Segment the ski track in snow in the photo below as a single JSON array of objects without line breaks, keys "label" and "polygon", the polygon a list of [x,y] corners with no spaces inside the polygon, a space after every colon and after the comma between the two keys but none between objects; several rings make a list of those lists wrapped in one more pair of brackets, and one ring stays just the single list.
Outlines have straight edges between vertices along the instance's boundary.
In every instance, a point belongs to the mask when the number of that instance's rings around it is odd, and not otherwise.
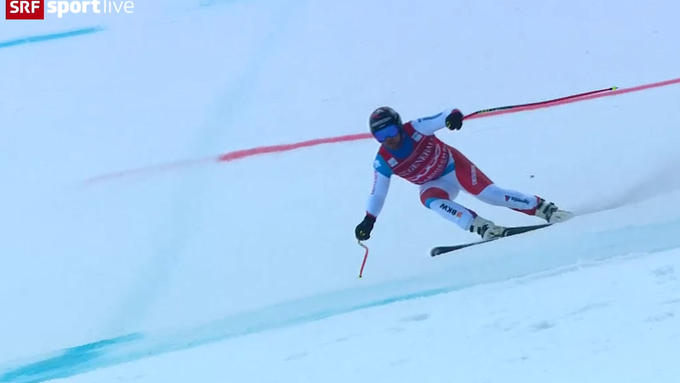
[{"label": "ski track in snow", "polygon": [[[606,179],[594,183],[598,196],[573,209],[582,216],[550,229],[506,239],[431,260],[426,249],[413,255],[414,270],[428,261],[428,265],[442,266],[404,275],[396,268],[382,274],[382,282],[371,284],[371,273],[387,264],[390,253],[369,257],[365,279],[354,287],[320,294],[306,290],[303,282],[287,286],[286,281],[243,295],[245,300],[288,287],[290,295],[304,297],[223,317],[218,309],[197,318],[211,318],[196,327],[190,315],[172,329],[134,332],[156,319],[158,324],[202,305],[207,308],[221,291],[199,301],[196,293],[212,292],[210,282],[185,294],[167,294],[165,312],[152,304],[165,296],[164,289],[174,281],[172,273],[197,260],[204,263],[174,287],[180,291],[204,278],[207,269],[219,270],[213,279],[236,277],[258,267],[257,262],[232,265],[215,261],[233,248],[213,238],[208,229],[195,236],[193,225],[219,227],[249,226],[250,231],[234,231],[234,237],[261,231],[260,222],[217,220],[225,216],[240,214],[224,201],[235,199],[248,217],[253,204],[265,211],[283,203],[292,210],[316,196],[309,209],[293,210],[299,221],[276,221],[271,225],[290,226],[313,223],[319,210],[328,208],[327,196],[336,199],[338,186],[315,189],[327,181],[328,168],[321,164],[335,148],[313,149],[299,156],[298,161],[317,162],[302,175],[292,172],[276,177],[297,165],[288,159],[295,155],[274,159],[284,165],[279,169],[263,162],[241,171],[182,173],[177,185],[160,183],[157,190],[128,197],[108,196],[64,206],[64,210],[88,210],[90,215],[67,214],[62,211],[40,212],[40,205],[27,212],[20,207],[46,198],[44,194],[18,200],[13,217],[31,216],[8,231],[15,237],[30,235],[29,241],[14,239],[11,244],[21,243],[18,269],[11,261],[5,269],[22,283],[10,283],[6,291],[16,296],[8,305],[18,319],[9,322],[17,343],[33,335],[31,350],[44,344],[57,344],[56,349],[75,338],[92,334],[91,327],[101,326],[93,340],[115,334],[123,335],[0,364],[0,383],[32,383],[65,377],[69,382],[136,381],[156,378],[162,382],[215,380],[218,374],[229,374],[223,381],[244,381],[251,378],[259,383],[267,374],[276,375],[271,380],[306,374],[309,382],[422,381],[441,379],[442,366],[446,366],[446,381],[639,382],[640,380],[674,380],[680,293],[677,275],[680,240],[680,157],[662,158],[676,136],[664,136],[677,121],[663,113],[675,105],[675,90],[664,90],[663,98],[625,98],[562,108],[562,113],[549,118],[547,113],[514,116],[510,123],[528,130],[524,133],[509,128],[498,137],[540,133],[543,140],[560,139],[561,123],[576,124],[583,120],[569,120],[569,110],[582,113],[589,123],[611,133],[605,136],[614,148],[627,148],[631,141],[622,138],[640,136],[641,127],[667,142],[643,143],[641,152],[657,155],[638,169],[625,151],[612,151],[622,157],[618,168],[594,167],[593,175],[623,168],[622,177],[633,184],[611,186]],[[640,82],[676,77],[672,48],[674,30],[660,22],[658,27],[652,7],[628,20],[601,27],[623,43],[599,36],[586,28],[586,36],[572,36],[578,29],[596,24],[588,20],[598,13],[581,12],[578,6],[594,8],[589,2],[568,6],[577,11],[547,7],[546,10],[526,0],[493,9],[486,9],[483,20],[458,25],[475,38],[454,33],[452,40],[448,19],[416,5],[390,4],[391,7],[361,2],[322,5],[309,1],[242,4],[219,15],[219,21],[207,19],[205,9],[233,3],[219,0],[192,1],[195,20],[180,17],[187,3],[158,2],[171,5],[172,15],[140,35],[150,46],[132,44],[138,36],[127,36],[124,22],[110,30],[104,26],[0,41],[0,50],[19,57],[11,68],[23,69],[24,62],[55,65],[73,82],[69,87],[44,76],[41,91],[25,90],[22,98],[11,92],[19,88],[18,82],[6,82],[12,114],[9,125],[25,128],[10,136],[8,149],[38,144],[33,150],[45,153],[35,159],[15,153],[7,162],[34,161],[36,178],[50,174],[53,178],[31,184],[34,191],[66,178],[80,179],[83,174],[186,156],[198,158],[218,150],[298,140],[332,133],[348,133],[365,122],[350,119],[378,100],[395,103],[409,115],[428,111],[439,103],[461,103],[467,109],[483,102],[504,102],[512,96],[522,100],[549,94],[543,79],[565,77],[549,86],[560,92],[614,79]],[[111,83],[82,81],[83,73],[68,71],[77,57],[81,34],[104,39],[115,46],[104,44],[88,59],[111,70]],[[330,278],[333,267],[312,269],[297,243],[279,251],[280,239],[298,234],[283,230],[268,249],[276,249],[270,260],[277,261],[293,253],[304,271]],[[560,50],[546,51],[547,68],[561,55],[576,55],[572,71],[541,74],[535,63],[544,60],[534,54],[555,45]],[[476,159],[484,160],[488,139],[473,135],[485,130],[460,131],[460,136],[446,136],[459,141]],[[401,49],[441,58],[441,47],[461,43],[461,51],[443,50],[455,58],[455,69],[442,67],[451,65],[446,55],[441,60],[426,59],[404,63],[405,70],[399,69]],[[554,167],[531,165],[543,172],[536,179],[550,185],[569,167],[588,163],[577,158],[563,167],[560,160],[553,179]],[[428,17],[436,20],[422,26],[428,28],[425,47],[412,32],[392,26]],[[352,235],[349,221],[337,222],[329,208],[333,228],[311,233],[326,245],[324,236]],[[112,218],[110,226],[82,233],[92,244],[82,247],[73,246],[81,241],[81,232],[59,231],[59,226],[87,228],[88,224]],[[78,320],[100,296],[78,297],[82,290],[109,295],[97,309],[107,314]],[[498,36],[483,35],[492,25],[507,20],[511,11],[524,26],[516,30],[505,25]],[[546,35],[566,40],[542,41],[526,20],[537,20],[555,28]],[[141,236],[139,242],[124,242],[123,251],[111,250],[102,259],[93,255],[105,247],[112,247],[131,233]],[[108,266],[122,265],[118,272],[85,267],[53,272],[49,267],[66,268],[109,260]],[[92,101],[86,91],[97,90],[122,82],[110,98]],[[21,56],[43,46],[42,41],[64,41],[64,52],[54,47],[49,53]],[[495,64],[506,55],[525,59],[510,63],[508,72],[494,73]],[[607,58],[635,49],[639,53],[614,68]],[[124,210],[134,205],[137,216],[104,215],[100,208],[110,204],[110,210]],[[30,113],[13,100],[35,101],[38,106],[53,114]],[[528,51],[511,51],[508,55],[499,50],[513,40],[522,41]],[[468,80],[460,72],[472,66],[490,78]],[[417,220],[408,204],[392,216],[392,222],[404,217]],[[598,147],[586,145],[579,155],[596,162]],[[153,88],[162,84],[164,69],[174,76],[176,87]],[[499,42],[492,50],[482,43],[479,51],[465,55],[480,39]],[[27,65],[16,79],[52,68]],[[244,24],[224,31],[216,27],[237,22],[227,16],[243,15]],[[20,168],[8,184],[22,185],[29,179]],[[284,194],[292,178],[307,193]],[[654,65],[668,61],[666,69],[652,72],[645,57],[655,57]],[[242,194],[227,185],[235,177],[249,188]],[[144,105],[122,114],[117,109],[131,100]],[[399,42],[399,49],[374,43],[388,36]],[[568,173],[580,182],[573,189],[587,190],[596,177],[589,181]],[[112,285],[111,290],[91,288],[100,276]],[[653,105],[656,126],[634,116],[646,115]],[[83,117],[53,111],[72,111],[74,104],[82,103]],[[405,258],[411,250],[402,242],[386,248],[399,250]],[[547,8],[568,17],[554,20],[543,17]],[[27,324],[28,320],[58,309],[70,315],[49,315]],[[37,247],[25,246],[37,233],[45,234]],[[170,45],[183,47],[181,54],[163,46],[171,38],[179,39]],[[202,258],[199,255],[205,249],[192,242],[219,249]],[[169,194],[167,208],[159,204],[157,212],[152,203]],[[111,147],[110,157],[85,154]],[[327,121],[328,116],[348,115],[349,122]],[[96,164],[67,176],[65,169],[74,169],[82,164]],[[99,134],[87,134],[92,121],[99,121]],[[248,9],[257,10],[259,24],[246,17]],[[610,132],[607,119],[626,124]],[[461,14],[482,14],[462,3]],[[380,33],[372,35],[362,28],[375,23]],[[576,141],[567,141],[552,156],[565,156],[563,149]],[[340,169],[357,178],[359,166]],[[243,293],[240,283],[227,286],[236,295]],[[450,77],[456,91],[437,82]],[[193,98],[211,103],[211,108],[190,103]],[[114,286],[122,291],[120,301],[111,298]],[[252,29],[261,33],[251,40],[242,39]],[[561,49],[570,38],[579,49]],[[428,82],[422,97],[404,98],[404,94],[418,94]],[[366,16],[387,11],[383,21]],[[279,193],[276,203],[267,204],[272,191]],[[640,363],[640,352],[649,356],[649,364]],[[138,78],[126,77],[139,64]],[[147,266],[138,268],[129,261],[139,259]],[[44,326],[46,323],[71,323],[73,326]],[[81,155],[59,159],[63,151]],[[134,151],[130,142],[147,141]],[[508,179],[520,175],[506,167]],[[368,95],[370,88],[388,98]],[[158,97],[134,97],[134,91]],[[118,115],[124,117],[107,126],[105,123]],[[51,207],[65,201],[46,199]],[[616,11],[632,5],[615,3]],[[407,80],[397,88],[394,77]],[[34,287],[17,295],[13,289]],[[260,183],[260,178],[272,178],[272,184]],[[579,370],[570,370],[570,363],[578,362]],[[274,274],[260,274],[260,283]],[[423,376],[422,371],[431,369],[435,375]],[[552,129],[536,130],[543,122]],[[435,73],[433,78],[420,79],[423,74]],[[336,33],[346,39],[328,40]],[[191,117],[173,125],[172,119]],[[174,140],[176,147],[160,149]],[[76,304],[67,307],[71,293]],[[352,155],[363,161],[354,146]],[[318,279],[304,280],[313,287]],[[33,100],[36,95],[54,100]],[[296,120],[280,122],[292,114]],[[631,26],[620,31],[615,24]],[[362,59],[380,57],[377,63]],[[490,122],[487,131],[499,129]],[[445,224],[433,218],[432,226]],[[134,278],[118,279],[134,272]],[[105,67],[107,57],[115,64]],[[197,31],[214,35],[191,35]],[[170,121],[157,117],[167,113]],[[15,195],[23,197],[28,187]],[[318,70],[318,78],[307,73]],[[149,245],[148,255],[140,247]],[[235,302],[221,302],[223,308]],[[325,19],[331,13],[338,19]]]}]

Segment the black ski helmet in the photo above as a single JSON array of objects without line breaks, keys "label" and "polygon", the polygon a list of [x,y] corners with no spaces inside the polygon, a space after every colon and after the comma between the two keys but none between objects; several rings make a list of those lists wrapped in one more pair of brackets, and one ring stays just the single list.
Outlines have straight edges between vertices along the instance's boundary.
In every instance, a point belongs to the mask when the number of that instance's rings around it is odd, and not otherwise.
[{"label": "black ski helmet", "polygon": [[400,115],[393,109],[387,106],[383,106],[378,108],[374,110],[370,116],[369,120],[369,124],[371,135],[378,131],[392,125],[396,125],[399,129],[401,131],[403,124]]}]

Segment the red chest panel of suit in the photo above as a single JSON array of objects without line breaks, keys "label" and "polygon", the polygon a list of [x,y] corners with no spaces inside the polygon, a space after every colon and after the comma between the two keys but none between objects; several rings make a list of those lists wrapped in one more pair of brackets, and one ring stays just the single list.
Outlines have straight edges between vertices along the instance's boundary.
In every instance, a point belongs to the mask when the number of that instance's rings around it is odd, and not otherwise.
[{"label": "red chest panel of suit", "polygon": [[423,184],[439,177],[447,166],[450,154],[445,144],[434,135],[424,135],[416,131],[409,122],[404,124],[405,140],[411,141],[403,144],[411,148],[410,152],[404,159],[397,159],[384,147],[380,147],[380,153],[392,170],[394,174],[408,181],[418,185]]}]

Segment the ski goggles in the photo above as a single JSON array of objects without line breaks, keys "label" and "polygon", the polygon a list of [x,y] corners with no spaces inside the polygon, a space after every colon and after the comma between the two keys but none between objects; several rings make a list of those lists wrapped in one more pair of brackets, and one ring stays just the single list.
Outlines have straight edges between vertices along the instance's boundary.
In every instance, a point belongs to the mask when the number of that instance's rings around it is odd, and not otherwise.
[{"label": "ski goggles", "polygon": [[389,126],[374,132],[374,136],[378,142],[384,142],[387,138],[396,137],[399,133],[399,128],[395,125],[389,125]]}]

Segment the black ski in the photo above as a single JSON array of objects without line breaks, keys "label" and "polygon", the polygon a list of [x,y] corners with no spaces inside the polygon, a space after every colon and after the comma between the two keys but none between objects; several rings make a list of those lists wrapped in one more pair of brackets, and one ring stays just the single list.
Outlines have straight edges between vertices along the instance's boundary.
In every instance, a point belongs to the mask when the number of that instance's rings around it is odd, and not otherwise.
[{"label": "black ski", "polygon": [[546,224],[531,225],[525,226],[520,226],[510,227],[506,228],[503,232],[502,237],[492,238],[494,239],[483,240],[456,245],[446,246],[436,246],[431,249],[430,254],[433,257],[443,254],[458,250],[477,245],[482,244],[506,237],[524,233],[535,230],[547,227],[553,225],[546,222]]}]

